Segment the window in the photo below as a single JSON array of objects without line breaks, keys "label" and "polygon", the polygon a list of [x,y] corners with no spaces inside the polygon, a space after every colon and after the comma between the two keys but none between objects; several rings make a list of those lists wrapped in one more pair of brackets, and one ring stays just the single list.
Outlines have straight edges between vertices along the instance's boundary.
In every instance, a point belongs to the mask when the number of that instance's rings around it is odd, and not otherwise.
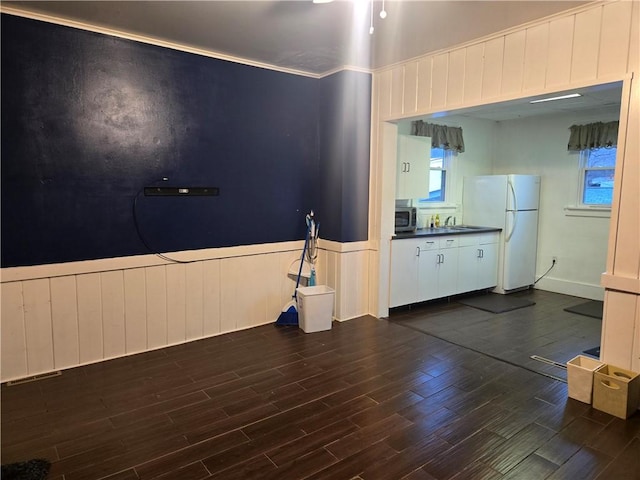
[{"label": "window", "polygon": [[429,179],[429,197],[420,199],[420,204],[441,202],[447,201],[448,181],[449,181],[448,172],[451,166],[452,151],[439,148],[431,148],[430,168]]},{"label": "window", "polygon": [[586,149],[581,151],[580,164],[580,204],[586,206],[605,206],[610,207],[612,203],[616,153],[616,147],[600,148]]}]

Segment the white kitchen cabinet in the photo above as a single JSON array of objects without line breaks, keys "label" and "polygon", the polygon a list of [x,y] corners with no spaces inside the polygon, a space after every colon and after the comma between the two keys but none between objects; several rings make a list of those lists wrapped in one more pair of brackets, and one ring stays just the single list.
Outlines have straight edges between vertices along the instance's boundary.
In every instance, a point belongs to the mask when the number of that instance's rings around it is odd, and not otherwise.
[{"label": "white kitchen cabinet", "polygon": [[429,179],[431,148],[431,139],[428,137],[424,137],[408,135],[398,135],[398,142],[396,192],[396,199],[427,198],[429,193]]},{"label": "white kitchen cabinet", "polygon": [[494,287],[497,283],[497,261],[499,232],[438,236],[427,236],[391,241],[390,308],[454,295],[466,292]]},{"label": "white kitchen cabinet", "polygon": [[393,241],[391,252],[390,308],[452,295],[456,293],[458,256],[457,251],[457,236],[449,237],[434,237]]},{"label": "white kitchen cabinet", "polygon": [[418,274],[420,255],[420,245],[423,240],[417,239],[407,239],[391,242],[390,303],[390,307],[405,305],[417,302],[418,294]]},{"label": "white kitchen cabinet", "polygon": [[486,233],[482,234],[477,234],[460,236],[458,270],[457,274],[458,280],[458,293],[484,289],[493,287],[497,285],[497,275],[498,233]]},{"label": "white kitchen cabinet", "polygon": [[453,295],[457,293],[458,255],[458,236],[433,237],[430,240],[423,242],[420,259],[421,263],[419,271],[421,281],[418,282],[422,291],[421,301],[444,297]]}]

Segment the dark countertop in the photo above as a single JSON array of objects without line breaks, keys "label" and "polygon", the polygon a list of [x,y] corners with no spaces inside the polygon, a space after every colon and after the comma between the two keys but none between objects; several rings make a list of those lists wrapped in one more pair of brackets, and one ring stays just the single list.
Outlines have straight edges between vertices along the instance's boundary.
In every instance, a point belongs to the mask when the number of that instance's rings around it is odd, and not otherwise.
[{"label": "dark countertop", "polygon": [[428,236],[460,235],[494,232],[500,232],[502,228],[475,226],[450,226],[448,227],[418,229],[414,232],[404,232],[395,234],[391,240],[395,240],[413,238],[418,238]]}]

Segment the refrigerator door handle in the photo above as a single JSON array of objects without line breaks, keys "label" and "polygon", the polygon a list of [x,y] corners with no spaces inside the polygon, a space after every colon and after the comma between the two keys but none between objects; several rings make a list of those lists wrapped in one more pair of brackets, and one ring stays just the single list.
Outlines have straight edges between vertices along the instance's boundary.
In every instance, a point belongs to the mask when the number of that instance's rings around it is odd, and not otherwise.
[{"label": "refrigerator door handle", "polygon": [[515,230],[517,221],[517,210],[518,212],[517,203],[517,198],[513,184],[511,181],[508,181],[508,186],[511,192],[513,200],[513,211],[510,213],[513,213],[513,222],[512,227],[505,239],[505,242],[508,242],[511,238]]},{"label": "refrigerator door handle", "polygon": [[508,186],[511,192],[511,193],[513,200],[513,208],[512,210],[516,211],[518,210],[517,203],[517,198],[513,184],[509,179],[508,184]]},{"label": "refrigerator door handle", "polygon": [[507,241],[508,243],[511,238],[516,228],[518,212],[516,211],[511,211],[513,212],[508,212],[513,215],[513,221],[511,229],[507,235],[505,239],[505,244]]}]

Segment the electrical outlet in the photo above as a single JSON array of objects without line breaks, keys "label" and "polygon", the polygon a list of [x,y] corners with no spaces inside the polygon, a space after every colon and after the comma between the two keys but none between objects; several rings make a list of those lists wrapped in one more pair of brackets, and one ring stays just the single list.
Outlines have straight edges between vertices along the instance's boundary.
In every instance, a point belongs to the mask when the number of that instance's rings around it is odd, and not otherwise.
[{"label": "electrical outlet", "polygon": [[555,256],[553,256],[552,259],[552,264],[554,264],[554,265],[558,263],[558,258]]}]

